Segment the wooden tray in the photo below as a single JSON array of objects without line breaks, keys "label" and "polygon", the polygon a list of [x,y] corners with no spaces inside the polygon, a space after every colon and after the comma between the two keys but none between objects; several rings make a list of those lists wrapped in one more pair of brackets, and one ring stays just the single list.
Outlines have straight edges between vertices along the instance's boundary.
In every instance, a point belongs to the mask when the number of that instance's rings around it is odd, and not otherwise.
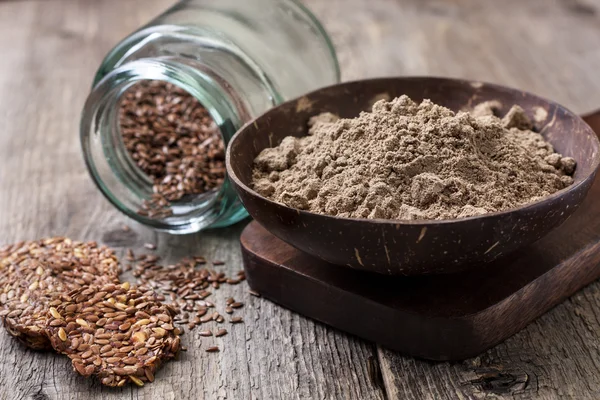
[{"label": "wooden tray", "polygon": [[285,243],[268,232],[256,222],[250,223],[241,235],[241,243],[247,278],[251,287],[267,298],[288,308],[329,325],[410,355],[433,360],[456,360],[475,356],[516,333],[539,316],[600,276],[600,178],[594,184],[582,206],[564,224],[530,247],[511,256],[488,265],[482,265],[480,270],[460,274],[405,278],[383,276],[333,265],[307,255]]}]

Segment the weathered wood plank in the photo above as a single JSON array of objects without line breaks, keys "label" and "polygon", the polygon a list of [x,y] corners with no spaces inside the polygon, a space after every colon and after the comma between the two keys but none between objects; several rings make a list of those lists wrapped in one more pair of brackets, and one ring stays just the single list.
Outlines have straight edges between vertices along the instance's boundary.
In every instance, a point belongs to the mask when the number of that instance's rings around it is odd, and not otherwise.
[{"label": "weathered wood plank", "polygon": [[[159,242],[159,252],[171,260],[190,252],[225,259],[231,272],[241,267],[237,240],[241,227],[180,238],[157,235],[135,224],[133,234],[122,234],[118,228],[124,220],[98,193],[88,178],[80,157],[77,133],[78,116],[94,71],[106,51],[121,37],[159,13],[171,1],[151,0],[109,1],[25,1],[0,3],[0,208],[0,243],[62,233],[79,239],[102,239],[112,246],[140,248],[145,241]],[[600,91],[596,73],[600,66],[599,17],[600,1],[575,0],[483,2],[473,0],[417,1],[307,0],[307,4],[319,15],[338,46],[345,79],[386,75],[443,75],[486,80],[520,87],[554,99],[581,113],[600,105]],[[161,370],[156,383],[141,389],[110,390],[68,372],[68,362],[56,356],[24,350],[2,332],[0,342],[0,398],[70,398],[382,398],[382,394],[368,378],[368,359],[375,354],[373,346],[326,328],[245,293],[244,285],[217,292],[218,302],[232,294],[248,303],[244,314],[247,324],[230,328],[221,353],[208,355],[202,351],[209,343],[193,334],[185,336],[190,351]],[[378,353],[389,398],[486,398],[503,391],[516,398],[597,398],[600,390],[598,348],[599,317],[597,311],[600,286],[596,284],[578,294],[511,339],[477,359],[455,364],[436,364],[415,360],[380,349]]]},{"label": "weathered wood plank", "polygon": [[576,294],[576,295],[541,318],[513,337],[479,357],[460,363],[442,363],[434,364],[401,356],[385,350],[381,350],[382,369],[387,372],[386,381],[391,398],[456,399],[512,398],[521,399],[555,399],[559,398],[582,399],[597,399],[600,395],[599,364],[600,366],[598,330],[599,322],[597,313],[598,303],[598,283]]},{"label": "weathered wood plank", "polygon": [[[191,253],[221,259],[227,262],[226,270],[232,273],[241,268],[238,238],[244,222],[234,228],[181,237],[157,234],[130,222],[133,230],[126,234],[119,229],[125,219],[104,200],[88,177],[80,153],[78,134],[79,115],[93,75],[103,56],[115,42],[157,14],[173,1],[149,0],[112,1],[39,0],[0,3],[0,195],[0,243],[53,235],[66,235],[79,239],[99,240],[120,250],[130,247],[139,252],[149,252],[142,247],[145,242],[159,243],[158,253],[170,261]],[[375,346],[329,329],[248,294],[246,283],[233,287],[226,287],[216,292],[216,303],[223,305],[229,295],[247,303],[243,313],[246,323],[227,327],[230,333],[222,338],[199,338],[197,330],[183,336],[187,349],[178,362],[167,363],[158,373],[156,382],[143,388],[107,389],[92,380],[86,380],[71,372],[68,360],[57,355],[26,350],[0,331],[0,399],[116,399],[120,398],[161,399],[213,399],[346,398],[381,399],[384,393],[369,382],[367,360],[376,356]],[[209,354],[203,350],[213,343],[221,345],[221,353]]]},{"label": "weathered wood plank", "polygon": [[483,80],[518,87],[555,100],[580,112],[596,108],[600,105],[597,80],[595,74],[600,64],[600,43],[596,40],[599,34],[600,0],[540,0],[528,1],[510,0],[501,2],[468,0],[381,0],[377,1],[345,0],[311,0],[305,2],[318,15],[333,38],[337,48],[345,80],[377,76],[400,75],[418,75],[447,76]]},{"label": "weathered wood plank", "polygon": [[[597,76],[600,65],[600,46],[599,1],[577,1],[539,0],[524,2],[514,0],[501,2],[469,0],[423,1],[413,0],[365,2],[358,0],[321,2],[314,0],[309,3],[329,29],[339,50],[345,79],[385,75],[439,75],[484,80],[522,88],[553,99],[580,113],[600,107],[600,81]],[[597,313],[600,284],[596,283],[573,297],[509,340],[475,359],[459,363],[432,363],[413,359],[379,348],[379,357],[389,398],[424,399],[536,398],[549,399],[563,398],[594,399],[600,398],[599,318]],[[342,20],[338,11],[342,8],[353,11],[344,13]]]}]

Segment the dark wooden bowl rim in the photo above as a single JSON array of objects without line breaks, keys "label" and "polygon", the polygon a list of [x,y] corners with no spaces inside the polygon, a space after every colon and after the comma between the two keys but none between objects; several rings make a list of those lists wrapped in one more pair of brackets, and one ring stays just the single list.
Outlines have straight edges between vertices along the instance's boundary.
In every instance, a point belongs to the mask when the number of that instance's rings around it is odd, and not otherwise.
[{"label": "dark wooden bowl rim", "polygon": [[452,219],[430,220],[401,220],[357,218],[341,217],[311,212],[290,207],[282,203],[278,203],[259,194],[242,182],[235,173],[231,165],[231,145],[246,128],[268,114],[277,112],[277,108],[297,101],[301,98],[309,97],[317,92],[325,91],[331,88],[354,83],[387,80],[421,80],[425,79],[447,81],[454,81],[466,84],[479,84],[506,91],[516,92],[538,98],[580,119],[585,125],[596,146],[600,148],[600,141],[591,128],[577,115],[559,104],[526,91],[522,91],[501,85],[479,81],[472,81],[460,79],[424,76],[413,76],[409,77],[386,77],[349,81],[321,88],[295,99],[283,103],[274,108],[269,110],[243,125],[232,138],[226,152],[226,166],[230,179],[245,190],[269,203],[292,210],[300,214],[319,216],[337,219],[343,221],[355,221],[370,222],[378,224],[407,225],[421,225],[425,226],[455,223],[459,221],[478,220],[484,220],[491,217],[507,215],[518,210],[527,210],[545,202],[559,197],[566,193],[574,190],[586,181],[598,168],[600,164],[600,152],[597,153],[589,173],[584,176],[578,176],[574,183],[569,186],[539,200],[516,207],[500,211],[492,212],[477,216],[464,217]]}]

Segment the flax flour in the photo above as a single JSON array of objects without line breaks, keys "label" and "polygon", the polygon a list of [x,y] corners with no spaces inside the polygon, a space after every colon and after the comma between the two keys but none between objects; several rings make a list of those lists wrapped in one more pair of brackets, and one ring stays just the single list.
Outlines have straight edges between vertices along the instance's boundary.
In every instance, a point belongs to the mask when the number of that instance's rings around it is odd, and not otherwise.
[{"label": "flax flour", "polygon": [[511,208],[534,201],[571,185],[576,164],[574,159],[558,154],[540,134],[531,131],[532,123],[519,106],[513,106],[503,119],[493,116],[494,102],[480,104],[471,113],[455,112],[426,100],[418,105],[405,95],[390,101],[381,100],[375,103],[371,112],[364,112],[354,119],[341,119],[331,114],[322,114],[312,118],[308,136],[302,138],[286,137],[279,146],[263,150],[255,159],[253,174],[254,189],[265,197],[294,208],[341,217],[411,220],[420,219],[449,219],[478,215]]}]

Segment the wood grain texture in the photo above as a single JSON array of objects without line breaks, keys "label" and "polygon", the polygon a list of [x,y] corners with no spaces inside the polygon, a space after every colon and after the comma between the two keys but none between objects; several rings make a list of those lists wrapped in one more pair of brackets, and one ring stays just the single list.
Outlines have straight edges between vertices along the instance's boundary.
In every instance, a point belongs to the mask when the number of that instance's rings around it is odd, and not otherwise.
[{"label": "wood grain texture", "polygon": [[[81,156],[78,135],[79,115],[95,70],[106,52],[120,39],[165,8],[169,1],[31,1],[0,3],[0,206],[0,243],[56,235],[101,241],[121,251],[128,247],[144,253],[143,242],[159,244],[157,252],[171,261],[188,254],[200,254],[226,261],[231,274],[241,268],[238,238],[244,223],[230,229],[183,237],[159,235],[131,222],[132,231],[124,234],[119,227],[126,221],[99,193],[89,178]],[[38,353],[24,349],[2,330],[0,334],[0,399],[200,399],[358,398],[381,399],[384,392],[368,383],[367,359],[377,356],[373,345],[331,330],[248,294],[246,283],[216,291],[216,303],[224,306],[226,297],[233,296],[247,304],[241,313],[247,322],[229,327],[229,334],[221,338],[200,338],[198,330],[185,333],[183,340],[189,351],[181,354],[179,361],[166,364],[157,374],[156,382],[143,388],[108,389],[74,374],[67,359],[50,353]],[[207,354],[204,350],[212,344],[220,344],[221,353]]]},{"label": "wood grain texture", "polygon": [[[186,334],[184,338],[190,350],[177,362],[168,363],[158,374],[156,382],[143,388],[109,389],[71,373],[67,360],[54,355],[25,350],[4,333],[0,333],[0,398],[13,399],[185,399],[189,398],[268,399],[309,398],[336,399],[401,399],[560,398],[600,398],[600,285],[593,284],[504,343],[476,359],[463,363],[428,363],[392,353],[302,318],[266,301],[249,297],[245,285],[217,292],[219,301],[232,294],[248,303],[244,325],[232,327],[230,334],[221,339],[223,352],[207,355],[203,350],[212,341]],[[158,252],[171,260],[189,252],[225,259],[231,272],[242,267],[237,239],[243,226],[179,238],[158,235],[136,224],[131,234],[123,234],[118,228],[126,220],[105,201],[88,178],[79,150],[78,131],[79,114],[96,68],[107,51],[120,39],[171,4],[171,0],[26,0],[0,2],[0,243],[60,234],[80,239],[96,239],[121,249],[128,247],[141,249],[144,242],[153,241],[159,244]],[[580,113],[600,106],[600,22],[600,0],[479,1],[475,0],[308,0],[306,4],[318,14],[338,47],[345,79],[387,75],[442,75],[478,79],[516,86],[556,100]],[[368,376],[378,367],[378,359],[386,387],[383,392]]]},{"label": "wood grain texture", "polygon": [[[342,0],[321,3],[316,0],[308,3],[329,30],[338,49],[345,79],[386,75],[437,75],[483,80],[521,88],[555,100],[580,113],[598,108],[600,104],[600,81],[597,76],[600,65],[600,1],[578,0],[490,1],[458,0],[422,1],[416,0],[363,2],[359,0],[343,0],[344,15],[330,11],[341,9]],[[411,358],[380,348],[379,359],[389,399],[485,399],[489,398],[600,399],[600,367],[599,348],[600,316],[597,310],[600,304],[600,285],[595,283],[571,298],[516,335],[476,359],[461,363],[432,363]]]}]

